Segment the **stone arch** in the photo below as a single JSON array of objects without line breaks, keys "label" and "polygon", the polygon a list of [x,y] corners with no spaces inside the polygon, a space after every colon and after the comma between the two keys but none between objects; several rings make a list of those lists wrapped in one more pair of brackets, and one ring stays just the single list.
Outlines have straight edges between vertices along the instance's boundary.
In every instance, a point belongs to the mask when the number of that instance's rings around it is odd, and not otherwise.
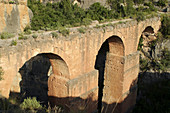
[{"label": "stone arch", "polygon": [[[98,85],[99,89],[98,96],[98,108],[99,112],[101,112],[101,108],[105,107],[113,103],[115,103],[121,94],[123,88],[121,84],[123,83],[121,83],[123,80],[124,60],[124,46],[123,42],[120,37],[116,36],[112,36],[105,40],[105,41],[102,45],[99,51],[98,50],[98,54],[96,57],[95,69],[97,69],[99,74]],[[111,106],[108,108],[112,108],[114,106]]]},{"label": "stone arch", "polygon": [[[63,92],[61,93],[66,96],[68,91],[67,87],[65,88],[67,80],[69,79],[69,70],[67,65],[65,61],[59,56],[55,54],[51,53],[42,53],[33,57],[29,60],[25,62],[25,64],[21,67],[19,71],[22,77],[22,81],[20,83],[21,90],[21,94],[24,94],[24,98],[29,97],[35,97],[42,103],[46,105],[48,104],[49,98],[51,96],[59,97],[63,96],[59,93]],[[62,81],[62,85],[61,83],[60,81]]]},{"label": "stone arch", "polygon": [[141,48],[143,45],[144,49],[148,49],[150,42],[151,42],[156,39],[155,33],[153,27],[151,26],[147,26],[143,31],[141,34],[141,35],[138,42],[138,49],[142,49]]},{"label": "stone arch", "polygon": [[48,95],[49,101],[51,106],[60,105],[64,106],[63,107],[67,104],[68,104],[68,99],[66,99],[69,95],[68,87],[67,82],[68,82],[70,78],[69,78],[70,76],[68,67],[65,61],[60,57],[56,55],[52,54],[49,54],[47,55],[51,63],[53,72],[49,78],[48,81]]},{"label": "stone arch", "polygon": [[139,34],[137,43],[136,47],[136,51],[138,47],[139,49],[139,45],[141,41],[144,41],[140,39],[143,37],[145,37],[147,43],[149,40],[154,40],[155,38],[154,34],[155,32],[153,27],[152,26],[148,26],[146,27],[142,30],[141,31]]},{"label": "stone arch", "polygon": [[53,74],[56,75],[61,76],[67,79],[70,79],[68,67],[66,63],[60,56],[50,53],[51,54],[46,54],[48,57],[51,63],[52,67]]}]

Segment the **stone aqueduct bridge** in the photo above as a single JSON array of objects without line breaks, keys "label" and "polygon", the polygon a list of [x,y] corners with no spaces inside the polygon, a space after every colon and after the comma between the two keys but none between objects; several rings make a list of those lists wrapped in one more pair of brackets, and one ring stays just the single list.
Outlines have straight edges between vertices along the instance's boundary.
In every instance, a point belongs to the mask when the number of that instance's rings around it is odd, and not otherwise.
[{"label": "stone aqueduct bridge", "polygon": [[[102,100],[102,112],[106,112],[110,113],[114,111],[118,110],[118,113],[124,113],[134,105],[136,100],[136,82],[138,77],[139,67],[139,54],[137,50],[139,40],[142,32],[157,32],[161,24],[160,18],[156,17],[139,22],[133,20],[104,27],[100,28],[96,27],[90,27],[84,34],[77,31],[75,29],[71,31],[70,35],[65,37],[61,35],[58,36],[58,38],[54,38],[48,33],[40,34],[37,39],[29,39],[22,41],[18,41],[17,46],[8,47],[0,48],[1,52],[0,66],[4,69],[4,80],[0,81],[0,85],[1,95],[8,97],[10,92],[20,92],[22,89],[22,84],[21,80],[24,82],[25,81],[23,73],[23,67],[26,67],[28,64],[32,69],[34,64],[29,65],[28,62],[32,59],[39,56],[46,56],[49,60],[51,64],[52,68],[52,72],[48,79],[48,98],[53,105],[56,104],[56,105],[61,104],[68,108],[69,110],[74,109],[86,109],[88,113],[97,109],[97,103],[100,108]],[[31,90],[26,93],[31,94]],[[42,70],[38,68],[33,70]],[[34,91],[31,95],[34,96]],[[28,85],[32,85],[29,82]],[[26,92],[29,89],[25,89]],[[32,79],[37,79],[33,77]],[[37,83],[35,87],[38,85]]]}]

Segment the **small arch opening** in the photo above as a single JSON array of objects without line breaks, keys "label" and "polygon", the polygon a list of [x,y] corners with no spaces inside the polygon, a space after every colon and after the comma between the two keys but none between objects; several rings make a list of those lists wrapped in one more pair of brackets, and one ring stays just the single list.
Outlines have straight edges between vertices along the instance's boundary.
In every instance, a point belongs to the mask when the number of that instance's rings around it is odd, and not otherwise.
[{"label": "small arch opening", "polygon": [[154,29],[150,26],[148,26],[148,28],[147,26],[143,32],[152,33],[154,33]]},{"label": "small arch opening", "polygon": [[150,51],[149,48],[151,42],[156,39],[155,32],[154,34],[154,30],[151,26],[147,26],[149,27],[146,27],[144,31],[142,33],[138,43],[138,48],[139,52],[141,50],[147,51]]}]

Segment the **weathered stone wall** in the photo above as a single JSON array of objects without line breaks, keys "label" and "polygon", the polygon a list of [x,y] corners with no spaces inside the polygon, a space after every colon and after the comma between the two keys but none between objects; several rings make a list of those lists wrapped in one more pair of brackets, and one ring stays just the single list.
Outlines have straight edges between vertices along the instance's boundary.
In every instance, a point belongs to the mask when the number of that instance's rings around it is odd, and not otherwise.
[{"label": "weathered stone wall", "polygon": [[[102,27],[89,26],[89,27],[84,34],[79,33],[77,29],[75,28],[70,29],[70,35],[65,37],[59,34],[58,38],[52,38],[50,32],[40,33],[37,39],[30,38],[24,41],[18,40],[16,46],[5,46],[9,44],[7,43],[0,48],[1,57],[0,61],[0,65],[4,71],[4,80],[0,81],[0,86],[1,94],[7,97],[9,96],[9,92],[12,86],[12,82],[18,73],[19,69],[23,66],[24,63],[30,59],[38,54],[45,53],[52,53],[61,57],[68,67],[69,75],[65,76],[62,71],[60,76],[56,77],[60,79],[53,79],[60,81],[57,83],[63,84],[64,90],[67,90],[68,94],[63,97],[59,97],[55,96],[55,99],[64,100],[67,102],[73,106],[79,106],[74,103],[80,103],[79,99],[83,101],[90,97],[90,101],[84,101],[91,103],[88,105],[97,105],[98,97],[98,72],[95,68],[96,59],[99,51],[103,43],[108,39],[112,39],[110,41],[108,40],[109,46],[109,52],[106,57],[106,65],[104,73],[108,72],[108,75],[104,74],[105,81],[104,82],[105,85],[103,91],[103,101],[107,107],[108,105],[113,107],[117,102],[120,106],[121,112],[127,111],[130,107],[134,105],[135,101],[136,90],[131,89],[135,89],[139,68],[139,56],[137,50],[139,39],[145,29],[150,25],[156,33],[161,25],[160,18],[155,17],[144,21],[138,22],[134,20],[127,20],[127,22],[120,23],[112,21],[113,25]],[[96,109],[96,106],[91,107],[90,111]]]},{"label": "weathered stone wall", "polygon": [[15,4],[9,4],[10,1],[13,1],[11,0],[0,0],[0,33],[3,32],[11,32],[15,33],[23,31],[23,30],[26,26],[27,25],[30,23],[30,20],[32,16],[32,12],[27,6],[27,0],[21,0],[15,1]]}]

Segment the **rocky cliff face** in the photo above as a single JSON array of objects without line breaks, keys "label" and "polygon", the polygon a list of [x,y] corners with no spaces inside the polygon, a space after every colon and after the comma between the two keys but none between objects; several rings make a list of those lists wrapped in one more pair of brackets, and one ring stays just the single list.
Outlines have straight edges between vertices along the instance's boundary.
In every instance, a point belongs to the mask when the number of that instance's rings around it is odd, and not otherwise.
[{"label": "rocky cliff face", "polygon": [[27,7],[27,0],[14,0],[16,1],[10,0],[0,0],[0,33],[3,32],[11,32],[16,33],[22,31],[23,31],[23,30],[26,26],[27,25],[30,23],[30,20],[32,16],[33,15],[31,10]]}]

